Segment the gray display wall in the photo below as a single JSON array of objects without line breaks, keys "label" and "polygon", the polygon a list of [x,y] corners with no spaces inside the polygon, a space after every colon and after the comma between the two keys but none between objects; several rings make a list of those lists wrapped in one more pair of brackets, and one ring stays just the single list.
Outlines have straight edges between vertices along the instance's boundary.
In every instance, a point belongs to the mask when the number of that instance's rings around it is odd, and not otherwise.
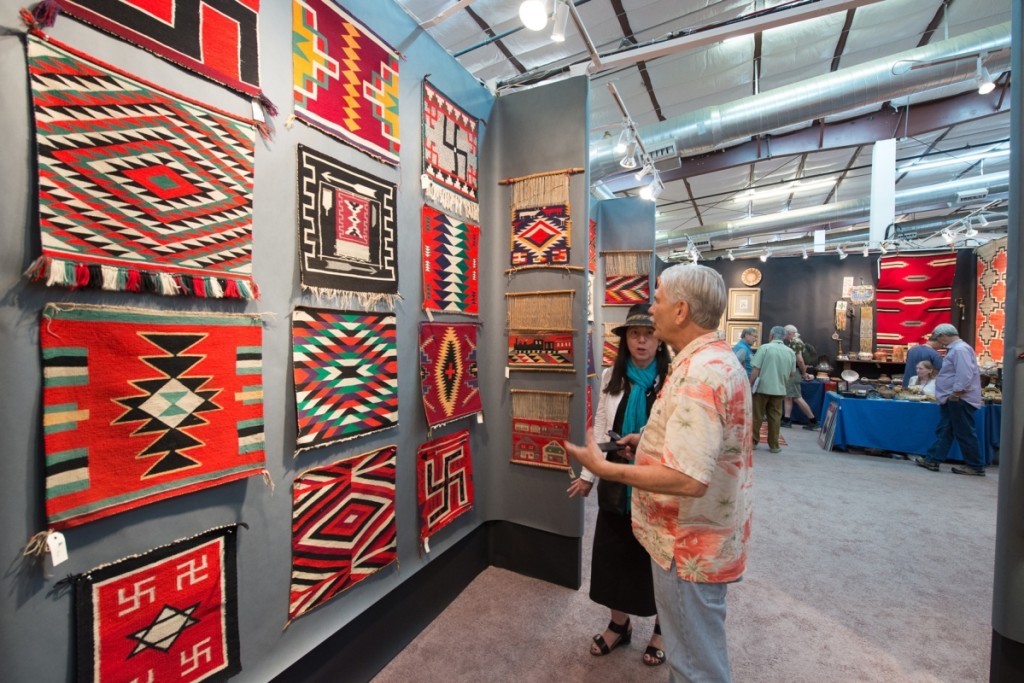
[{"label": "gray display wall", "polygon": [[[389,167],[303,124],[284,125],[291,111],[291,8],[288,2],[261,3],[261,78],[264,91],[281,109],[273,143],[256,142],[252,271],[261,291],[260,301],[246,302],[63,290],[29,283],[20,275],[40,253],[36,205],[34,141],[22,38],[10,32],[0,37],[0,68],[5,90],[0,106],[7,141],[0,165],[5,191],[0,207],[0,381],[7,389],[0,401],[0,508],[5,569],[0,597],[0,625],[5,681],[70,681],[74,661],[71,593],[53,589],[59,579],[225,524],[246,523],[238,544],[239,617],[243,671],[236,680],[268,681],[406,581],[488,520],[504,520],[577,540],[581,534],[581,505],[565,498],[565,473],[509,465],[511,435],[509,386],[574,387],[571,438],[583,439],[585,355],[572,375],[505,378],[505,290],[578,289],[577,323],[583,331],[583,276],[528,272],[507,280],[509,232],[508,188],[497,185],[498,178],[586,164],[588,82],[582,78],[495,101],[489,91],[470,77],[391,0],[359,0],[344,5],[404,56],[401,66],[401,168]],[[56,568],[21,559],[21,550],[30,536],[44,529],[39,314],[45,302],[87,303],[181,311],[258,312],[264,314],[263,353],[266,465],[276,488],[255,477],[164,501],[66,530],[70,560]],[[290,312],[295,305],[333,306],[300,293],[296,235],[296,145],[301,143],[399,185],[398,209],[400,300],[398,304],[399,428],[294,456],[295,412],[291,373]],[[481,425],[467,420],[433,431],[435,437],[467,427],[472,431],[477,507],[431,539],[431,554],[419,553],[414,451],[428,437],[419,394],[416,329],[421,320],[420,187],[421,81],[425,76],[464,108],[485,121],[481,165],[481,376],[485,419]],[[291,482],[299,472],[390,444],[398,445],[396,513],[399,561],[285,628],[290,568]],[[50,32],[51,36],[173,91],[241,116],[252,112],[247,99],[64,16]],[[572,263],[586,264],[587,177],[579,174],[571,183],[577,240]],[[18,11],[26,3],[0,0],[0,26],[19,31]],[[467,320],[464,316],[436,316],[444,320]]]}]

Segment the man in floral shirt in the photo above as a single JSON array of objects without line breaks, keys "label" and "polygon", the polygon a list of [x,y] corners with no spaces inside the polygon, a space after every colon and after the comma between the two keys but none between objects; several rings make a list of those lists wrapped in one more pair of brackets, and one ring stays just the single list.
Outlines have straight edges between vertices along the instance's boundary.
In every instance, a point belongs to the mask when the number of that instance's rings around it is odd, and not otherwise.
[{"label": "man in floral shirt", "polygon": [[751,515],[752,434],[751,397],[747,375],[728,345],[718,337],[717,328],[725,307],[726,289],[721,275],[700,265],[675,265],[661,273],[651,311],[656,336],[678,351],[642,435],[626,435],[619,443],[627,454],[635,453],[634,465],[605,461],[591,434],[586,447],[566,443],[569,453],[598,477],[632,485],[633,533],[651,555],[657,606],[673,681],[730,681],[725,625],[727,584],[739,580],[745,570]]}]

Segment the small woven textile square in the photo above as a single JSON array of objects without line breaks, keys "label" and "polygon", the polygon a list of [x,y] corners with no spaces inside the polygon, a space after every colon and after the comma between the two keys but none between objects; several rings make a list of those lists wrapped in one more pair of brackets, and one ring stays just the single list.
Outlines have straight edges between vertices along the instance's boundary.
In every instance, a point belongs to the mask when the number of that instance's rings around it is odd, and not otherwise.
[{"label": "small woven textile square", "polygon": [[258,315],[160,311],[71,304],[47,304],[40,325],[43,373],[43,412],[47,519],[51,529],[73,526],[162,500],[265,472],[261,321]]},{"label": "small woven textile square", "polygon": [[297,118],[384,162],[395,165],[399,164],[399,55],[395,50],[345,10],[329,0],[293,0],[293,91],[294,113]]},{"label": "small woven textile square", "polygon": [[237,610],[236,548],[237,526],[225,526],[91,570],[72,579],[75,590],[77,681],[100,683],[131,681],[226,681],[241,670]]},{"label": "small woven textile square", "polygon": [[288,623],[322,605],[350,587],[384,568],[397,559],[397,541],[395,517],[396,446],[387,446],[376,450],[307,471],[297,476],[293,484],[292,536],[292,564],[288,618]]},{"label": "small woven textile square", "polygon": [[956,270],[956,253],[945,252],[937,254],[884,256],[879,260],[879,280],[876,292],[877,321],[876,338],[879,348],[921,342],[923,336],[931,333],[937,325],[950,320],[952,305],[952,286]]},{"label": "small woven textile square", "polygon": [[472,315],[479,314],[479,296],[478,269],[480,230],[478,226],[424,205],[422,212],[423,306],[425,310]]},{"label": "small woven textile square", "polygon": [[155,3],[150,0],[59,0],[60,11],[86,22],[122,39],[152,52],[172,63],[179,65],[235,90],[251,95],[259,95],[259,51],[258,18],[260,0],[164,0]]},{"label": "small woven textile square", "polygon": [[511,393],[512,403],[512,449],[511,462],[531,466],[554,469],[569,470],[571,465],[563,442],[569,438],[568,413],[572,392],[512,389]]},{"label": "small woven textile square", "polygon": [[462,514],[472,509],[474,498],[472,471],[472,457],[468,430],[463,430],[454,434],[433,440],[421,445],[417,451],[417,479],[418,501],[421,513],[420,540],[424,540],[435,534]]},{"label": "small woven textile square", "polygon": [[296,402],[297,432],[296,453],[398,426],[396,322],[394,314],[326,310],[297,307],[293,313],[293,373]]},{"label": "small woven textile square", "polygon": [[320,297],[357,298],[367,309],[382,301],[391,309],[398,296],[398,272],[396,228],[396,186],[303,145],[298,145],[299,219],[299,238],[301,286]]},{"label": "small woven textile square", "polygon": [[420,323],[419,341],[422,399],[428,426],[435,427],[482,411],[477,362],[477,324]]},{"label": "small woven textile square", "polygon": [[514,268],[568,265],[570,261],[571,233],[571,221],[568,205],[555,205],[536,208],[518,209],[513,211],[511,239],[511,264]]},{"label": "small woven textile square", "polygon": [[534,333],[518,332],[508,334],[508,366],[510,370],[534,370],[564,372],[574,372],[574,332],[540,332]]},{"label": "small woven textile square", "polygon": [[28,66],[33,96],[39,177],[39,214],[43,254],[29,270],[27,275],[48,285],[206,297],[257,298],[251,263],[255,126],[252,121],[223,112],[141,80],[54,41],[28,35]]},{"label": "small woven textile square", "polygon": [[478,189],[478,131],[479,121],[443,94],[428,81],[423,80],[423,166],[426,183],[424,187],[425,197],[447,210],[475,221],[479,220]]},{"label": "small woven textile square", "polygon": [[636,303],[648,303],[650,299],[649,275],[651,264],[652,252],[645,250],[626,250],[622,251],[606,251],[601,253],[604,258],[605,286],[604,306],[630,306]]}]

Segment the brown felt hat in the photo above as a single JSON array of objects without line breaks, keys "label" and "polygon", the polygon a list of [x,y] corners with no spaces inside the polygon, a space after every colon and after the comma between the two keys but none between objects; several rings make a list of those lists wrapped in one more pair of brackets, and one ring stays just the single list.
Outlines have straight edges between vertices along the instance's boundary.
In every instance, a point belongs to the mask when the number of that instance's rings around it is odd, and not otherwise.
[{"label": "brown felt hat", "polygon": [[620,336],[624,336],[629,327],[653,327],[653,320],[649,312],[649,304],[645,303],[639,303],[630,307],[625,320],[622,324],[612,329],[612,332]]}]

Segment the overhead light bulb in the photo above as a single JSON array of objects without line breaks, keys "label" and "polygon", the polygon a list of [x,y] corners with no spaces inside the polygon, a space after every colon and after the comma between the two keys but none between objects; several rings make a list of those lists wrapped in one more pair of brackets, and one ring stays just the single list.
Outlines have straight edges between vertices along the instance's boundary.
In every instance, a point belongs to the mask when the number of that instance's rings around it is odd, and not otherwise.
[{"label": "overhead light bulb", "polygon": [[843,251],[841,247],[837,246],[836,249],[837,254],[841,260],[845,259],[848,255]]},{"label": "overhead light bulb", "polygon": [[553,19],[553,27],[550,39],[554,42],[565,42],[565,34],[569,13],[569,0],[555,0],[556,4]]},{"label": "overhead light bulb", "polygon": [[645,177],[650,174],[653,173],[654,169],[653,165],[649,162],[646,162],[642,167],[634,176],[637,181],[641,181]]},{"label": "overhead light bulb", "polygon": [[690,254],[691,259],[694,264],[698,263],[700,257],[700,253],[695,247]]},{"label": "overhead light bulb", "polygon": [[766,248],[759,257],[760,261],[762,262],[766,262],[770,256],[770,252]]},{"label": "overhead light bulb", "polygon": [[732,250],[728,250],[728,251],[727,255],[730,261],[735,261],[735,255],[734,255]]},{"label": "overhead light bulb", "polygon": [[863,255],[866,259],[869,255],[869,244],[865,244],[863,250]]},{"label": "overhead light bulb", "polygon": [[976,80],[978,84],[978,94],[981,95],[989,94],[995,89],[996,85],[994,80],[984,65],[982,57],[980,55],[977,59],[977,67]]},{"label": "overhead light bulb", "polygon": [[533,31],[539,31],[544,29],[547,23],[547,10],[545,0],[526,0],[519,6],[519,16],[521,21],[526,28]]},{"label": "overhead light bulb", "polygon": [[629,126],[627,124],[621,132],[614,148],[615,153],[619,155],[625,154],[629,144],[632,140],[632,132]]},{"label": "overhead light bulb", "polygon": [[802,259],[807,260],[808,258],[808,253],[806,249],[803,249],[802,252]]},{"label": "overhead light bulb", "polygon": [[652,182],[640,189],[639,196],[645,200],[654,201],[659,197],[664,187],[659,177],[656,175],[651,181]]},{"label": "overhead light bulb", "polygon": [[[636,158],[635,153],[631,152],[624,156],[620,161],[620,167],[627,169],[633,169],[637,167],[638,163]],[[631,146],[635,148],[635,143],[631,143]]]},{"label": "overhead light bulb", "polygon": [[942,231],[942,236],[947,243],[947,244],[951,244],[955,241],[955,236],[953,232],[948,228],[944,228]]}]

